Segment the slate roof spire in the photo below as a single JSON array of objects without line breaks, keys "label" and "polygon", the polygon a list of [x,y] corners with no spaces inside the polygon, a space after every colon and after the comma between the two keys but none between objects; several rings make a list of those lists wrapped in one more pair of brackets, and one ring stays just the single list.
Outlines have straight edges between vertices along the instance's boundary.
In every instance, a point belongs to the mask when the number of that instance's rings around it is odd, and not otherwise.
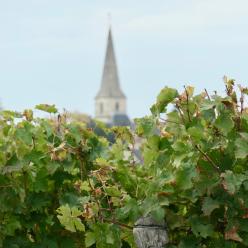
[{"label": "slate roof spire", "polygon": [[111,27],[109,29],[107,43],[107,48],[105,58],[103,71],[101,85],[100,90],[96,96],[96,99],[101,97],[114,98],[125,98],[125,96],[121,89],[119,81],[117,65],[115,55],[113,43]]}]

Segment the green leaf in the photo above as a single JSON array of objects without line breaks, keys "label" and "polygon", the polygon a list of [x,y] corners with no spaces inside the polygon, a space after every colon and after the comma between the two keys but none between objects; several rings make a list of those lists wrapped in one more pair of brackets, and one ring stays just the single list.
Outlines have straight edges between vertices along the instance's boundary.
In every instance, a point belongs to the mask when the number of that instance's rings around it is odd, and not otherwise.
[{"label": "green leaf", "polygon": [[[168,87],[164,87],[166,88],[162,89],[158,96],[157,95],[156,109],[158,113],[161,113],[165,111],[165,107],[175,99],[178,95],[178,93],[176,89],[170,88]],[[153,111],[152,108],[151,110]]]},{"label": "green leaf", "polygon": [[87,232],[85,235],[85,246],[88,247],[89,247],[96,243],[96,240],[95,233],[91,232]]},{"label": "green leaf", "polygon": [[121,247],[120,232],[118,226],[111,224],[102,223],[98,222],[91,226],[94,231],[96,242],[96,247],[103,248]]},{"label": "green leaf", "polygon": [[242,219],[240,220],[239,221],[239,230],[242,231],[247,232],[248,234],[248,219]]},{"label": "green leaf", "polygon": [[189,221],[191,225],[191,228],[196,237],[200,236],[204,238],[210,237],[213,236],[214,232],[214,230],[212,224],[208,224],[203,220],[199,217],[195,215],[191,217],[190,217]]},{"label": "green leaf", "polygon": [[21,118],[24,116],[20,113],[15,111],[3,110],[5,111],[2,111],[0,112],[2,116],[6,119]]},{"label": "green leaf", "polygon": [[110,196],[116,197],[121,196],[121,193],[119,189],[117,188],[119,187],[114,186],[110,186],[105,188],[106,193]]},{"label": "green leaf", "polygon": [[181,240],[179,244],[178,248],[198,248],[199,246],[199,245],[195,237],[189,236],[190,237],[186,237]]},{"label": "green leaf", "polygon": [[0,167],[0,171],[3,175],[5,174],[9,174],[15,172],[19,172],[23,170],[23,166],[21,165],[12,165],[10,166],[5,166],[1,168]]},{"label": "green leaf", "polygon": [[89,185],[89,182],[87,181],[82,181],[84,182],[80,181],[78,182],[80,186],[80,190],[83,191],[89,192],[91,189]]},{"label": "green leaf", "polygon": [[35,108],[42,111],[49,113],[57,113],[58,111],[56,107],[54,106],[56,105],[41,104],[37,105],[36,104]]},{"label": "green leaf", "polygon": [[78,217],[79,216],[81,215],[81,211],[80,211],[75,207],[70,208],[68,204],[64,205],[57,209],[58,216],[57,216],[61,224],[68,230],[72,232],[80,231],[84,232],[85,231],[85,227],[84,225]]},{"label": "green leaf", "polygon": [[204,215],[209,216],[212,212],[214,209],[219,208],[219,202],[216,200],[214,200],[210,197],[205,197],[203,201],[202,210],[204,214]]},{"label": "green leaf", "polygon": [[176,174],[176,184],[180,191],[181,190],[185,190],[190,189],[193,185],[192,180],[196,175],[196,171],[194,167],[192,166],[189,166],[185,167],[179,168]]},{"label": "green leaf", "polygon": [[241,138],[237,138],[235,142],[235,148],[236,146],[235,154],[236,158],[238,158],[243,159],[247,157],[248,153],[248,134],[246,133],[240,133]]},{"label": "green leaf", "polygon": [[156,128],[155,123],[155,119],[154,121],[153,117],[145,116],[147,117],[142,118],[138,118],[134,119],[135,125],[136,125],[136,129],[135,130],[138,135],[141,136],[143,135],[147,137],[148,136],[154,133],[154,132]]},{"label": "green leaf", "polygon": [[209,100],[204,100],[200,106],[200,110],[203,111],[211,110],[215,107],[216,103]]},{"label": "green leaf", "polygon": [[232,119],[229,115],[225,114],[220,114],[216,120],[215,122],[215,126],[219,129],[225,134],[227,134],[233,129],[234,125],[234,123]]},{"label": "green leaf", "polygon": [[204,136],[204,129],[201,127],[192,127],[188,128],[187,132],[190,134],[191,138],[195,141],[200,141]]},{"label": "green leaf", "polygon": [[106,243],[109,244],[114,244],[115,241],[112,233],[110,232],[111,233],[107,233],[106,238]]},{"label": "green leaf", "polygon": [[70,248],[68,247],[73,248],[77,248],[76,244],[75,243],[72,238],[60,236],[59,238],[60,244],[59,248]]},{"label": "green leaf", "polygon": [[26,128],[18,128],[16,131],[16,137],[20,140],[24,142],[24,143],[28,145],[32,145],[33,140],[32,139],[32,133]]},{"label": "green leaf", "polygon": [[228,170],[226,172],[221,174],[221,176],[223,179],[223,180],[222,184],[224,188],[228,193],[232,195],[237,191],[238,191],[242,183],[246,178],[246,176],[241,174],[237,174],[235,175],[232,171]]},{"label": "green leaf", "polygon": [[163,220],[165,213],[164,209],[160,206],[159,202],[157,197],[153,196],[146,198],[141,206],[142,212],[143,210],[143,215],[146,216],[151,215],[155,220],[159,222],[159,221]]},{"label": "green leaf", "polygon": [[48,181],[47,172],[43,167],[37,174],[33,185],[34,189],[35,192],[39,192],[41,191],[46,192],[48,189],[49,179]]},{"label": "green leaf", "polygon": [[50,175],[53,175],[60,166],[60,164],[56,162],[50,162],[52,163],[48,163],[47,166],[47,170]]},{"label": "green leaf", "polygon": [[4,230],[7,235],[13,236],[15,235],[15,231],[19,229],[21,229],[21,224],[18,219],[14,216],[11,216],[10,218],[4,221],[5,223],[5,230]]},{"label": "green leaf", "polygon": [[138,203],[135,199],[128,197],[127,198],[125,201],[125,205],[122,207],[115,210],[115,212],[118,218],[121,220],[127,219],[127,218],[134,222],[134,220],[135,222],[140,214],[141,214],[140,211],[138,204]]}]

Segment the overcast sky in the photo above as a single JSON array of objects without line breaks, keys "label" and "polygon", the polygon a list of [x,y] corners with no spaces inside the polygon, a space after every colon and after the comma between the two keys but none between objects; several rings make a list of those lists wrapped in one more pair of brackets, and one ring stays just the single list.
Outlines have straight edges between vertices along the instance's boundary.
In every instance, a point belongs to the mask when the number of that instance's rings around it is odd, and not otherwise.
[{"label": "overcast sky", "polygon": [[40,103],[56,104],[60,108],[65,108],[71,111],[78,111],[94,115],[94,98],[100,86],[106,44],[108,25],[108,12],[112,14],[112,29],[121,85],[128,99],[128,112],[131,117],[138,117],[149,114],[149,107],[154,101],[160,89],[166,85],[182,90],[184,84],[195,85],[198,91],[206,87],[210,92],[216,89],[221,93],[224,89],[222,81],[223,75],[227,75],[246,85],[248,81],[248,0],[242,0],[131,0],[20,0],[0,0],[0,98],[4,108],[19,110],[31,108]]}]

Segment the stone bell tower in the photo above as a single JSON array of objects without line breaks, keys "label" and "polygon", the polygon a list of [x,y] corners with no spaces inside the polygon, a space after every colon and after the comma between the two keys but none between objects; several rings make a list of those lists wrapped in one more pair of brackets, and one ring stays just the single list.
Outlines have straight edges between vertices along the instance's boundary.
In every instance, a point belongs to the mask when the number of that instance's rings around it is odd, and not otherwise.
[{"label": "stone bell tower", "polygon": [[113,124],[117,118],[121,122],[129,120],[126,113],[126,97],[123,92],[120,85],[119,81],[117,65],[116,60],[113,43],[112,34],[111,28],[109,28],[107,43],[107,47],[104,64],[102,77],[100,90],[99,91],[95,98],[95,118],[108,124]]}]

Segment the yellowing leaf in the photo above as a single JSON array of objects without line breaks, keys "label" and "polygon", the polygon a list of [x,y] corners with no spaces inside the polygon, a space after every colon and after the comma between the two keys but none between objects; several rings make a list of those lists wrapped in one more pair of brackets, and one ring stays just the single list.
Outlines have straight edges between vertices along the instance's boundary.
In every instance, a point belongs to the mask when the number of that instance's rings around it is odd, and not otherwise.
[{"label": "yellowing leaf", "polygon": [[240,242],[244,241],[242,239],[237,232],[238,228],[234,226],[231,228],[231,229],[225,232],[225,239],[228,240],[232,240]]}]

